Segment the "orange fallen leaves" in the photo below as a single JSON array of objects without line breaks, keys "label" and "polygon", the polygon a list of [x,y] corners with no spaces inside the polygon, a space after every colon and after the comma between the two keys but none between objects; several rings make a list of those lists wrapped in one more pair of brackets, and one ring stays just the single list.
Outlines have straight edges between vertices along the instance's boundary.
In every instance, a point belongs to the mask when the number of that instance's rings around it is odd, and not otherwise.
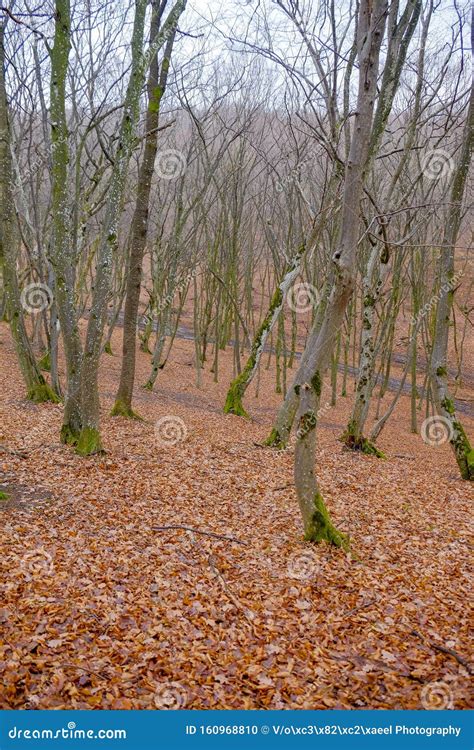
[{"label": "orange fallen leaves", "polygon": [[[465,657],[470,653],[467,602],[469,581],[465,551],[470,528],[471,488],[458,479],[448,448],[435,451],[407,432],[406,412],[389,426],[382,447],[390,456],[385,462],[345,452],[336,440],[350,405],[344,399],[329,417],[336,428],[321,428],[317,463],[322,489],[338,526],[350,534],[360,560],[323,545],[314,549],[302,542],[299,516],[292,486],[292,453],[263,450],[253,444],[265,437],[276,402],[270,386],[252,406],[257,423],[221,415],[226,379],[217,385],[204,373],[205,401],[179,365],[179,357],[189,358],[193,342],[177,342],[175,360],[161,373],[157,393],[137,392],[137,407],[148,422],[131,422],[106,416],[116,387],[119,359],[107,358],[102,371],[106,457],[83,460],[57,441],[62,409],[48,405],[24,405],[20,375],[12,381],[10,371],[16,367],[6,329],[2,323],[3,349],[9,356],[9,373],[0,375],[0,399],[4,438],[10,448],[21,449],[29,430],[38,429],[41,436],[25,458],[13,455],[3,462],[3,481],[13,488],[12,499],[1,507],[0,708],[152,709],[163,708],[421,708],[421,690],[442,681],[458,709],[469,705],[469,673],[455,658],[432,647],[435,642]],[[180,415],[189,430],[186,442],[169,447],[156,445],[152,421],[169,413]],[[415,462],[390,455],[391,443],[400,433],[420,459]],[[152,531],[152,527],[180,524],[245,541],[247,545],[182,530]],[[137,364],[144,374],[149,364],[141,353]],[[269,376],[262,372],[261,394]]]}]

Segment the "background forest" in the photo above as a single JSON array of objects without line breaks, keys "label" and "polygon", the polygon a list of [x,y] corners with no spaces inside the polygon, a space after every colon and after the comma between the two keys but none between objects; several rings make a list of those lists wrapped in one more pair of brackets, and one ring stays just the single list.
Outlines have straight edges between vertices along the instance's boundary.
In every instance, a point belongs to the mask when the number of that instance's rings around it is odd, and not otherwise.
[{"label": "background forest", "polygon": [[472,208],[473,85],[471,75],[471,8],[468,2],[437,0],[175,0],[16,0],[0,9],[0,506],[2,551],[0,589],[0,708],[463,708],[469,706],[468,551],[474,476],[474,376]]}]

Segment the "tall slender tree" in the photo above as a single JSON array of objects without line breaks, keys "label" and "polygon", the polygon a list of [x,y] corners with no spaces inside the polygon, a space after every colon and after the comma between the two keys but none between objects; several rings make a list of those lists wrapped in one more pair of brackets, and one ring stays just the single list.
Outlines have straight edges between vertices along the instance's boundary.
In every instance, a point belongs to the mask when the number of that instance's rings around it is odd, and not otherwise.
[{"label": "tall slender tree", "polygon": [[[132,408],[133,389],[135,376],[135,354],[137,322],[141,285],[143,259],[147,236],[150,194],[158,145],[158,133],[161,102],[166,88],[171,57],[179,16],[171,27],[160,68],[157,52],[151,61],[147,84],[147,92],[148,104],[145,123],[145,140],[144,151],[138,175],[137,194],[131,234],[131,245],[126,274],[126,291],[123,329],[122,362],[119,386],[112,414],[130,417],[137,417]],[[159,32],[161,20],[168,1],[163,0],[159,3],[155,0],[152,4],[152,17],[150,27],[150,43]],[[183,4],[181,12],[185,11]]]},{"label": "tall slender tree", "polygon": [[441,249],[440,288],[442,293],[437,304],[435,330],[430,366],[432,390],[436,409],[447,428],[449,441],[452,447],[462,478],[466,480],[474,481],[474,451],[458,416],[449,390],[448,377],[448,342],[454,292],[453,282],[455,275],[455,258],[456,244],[461,224],[463,198],[472,157],[474,126],[474,85],[473,83],[463,134],[462,144],[452,177],[450,201]]},{"label": "tall slender tree", "polygon": [[[5,14],[1,11],[0,20],[0,259],[6,296],[6,309],[21,371],[27,388],[27,397],[35,402],[50,401],[57,402],[59,399],[45,380],[36,361],[27,332],[17,274],[17,256],[20,243],[20,238],[13,194],[12,148],[7,96],[5,82],[5,58],[4,29],[6,22]],[[38,288],[37,294],[47,294],[47,290]],[[34,287],[30,293],[35,294]]]}]

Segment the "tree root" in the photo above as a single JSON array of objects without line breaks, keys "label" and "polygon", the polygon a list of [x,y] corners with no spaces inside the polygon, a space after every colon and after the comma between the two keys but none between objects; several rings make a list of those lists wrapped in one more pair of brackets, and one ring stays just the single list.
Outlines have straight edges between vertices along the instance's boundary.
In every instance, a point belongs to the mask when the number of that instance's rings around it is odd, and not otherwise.
[{"label": "tree root", "polygon": [[130,407],[129,407],[122,401],[118,399],[115,403],[110,413],[111,416],[119,416],[139,421],[144,421],[143,418]]}]

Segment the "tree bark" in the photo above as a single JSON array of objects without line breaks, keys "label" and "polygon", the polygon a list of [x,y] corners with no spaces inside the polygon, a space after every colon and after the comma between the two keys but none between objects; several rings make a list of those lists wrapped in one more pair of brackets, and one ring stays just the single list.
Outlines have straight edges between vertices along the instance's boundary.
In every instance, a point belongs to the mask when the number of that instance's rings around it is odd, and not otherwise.
[{"label": "tree bark", "polygon": [[473,143],[474,95],[474,86],[472,86],[469,107],[463,133],[463,139],[459,156],[452,178],[451,197],[441,251],[440,285],[441,295],[437,305],[435,329],[430,369],[432,392],[436,410],[448,431],[448,435],[462,478],[474,482],[474,450],[456,413],[453,400],[449,391],[448,378],[447,355],[450,322],[454,292],[453,284],[455,277],[455,249],[461,223],[461,208],[471,160]]},{"label": "tree bark", "polygon": [[363,178],[369,155],[369,142],[375,99],[380,47],[383,39],[387,9],[387,0],[378,0],[371,10],[371,4],[366,0],[360,4],[357,42],[359,63],[359,75],[357,109],[345,173],[340,235],[337,249],[333,256],[335,278],[324,319],[318,332],[312,331],[292,388],[279,411],[275,425],[266,443],[280,448],[285,446],[297,408],[298,399],[295,387],[311,381],[314,376],[321,378],[328,365],[337,334],[343,322],[344,314],[355,284],[355,267],[359,228],[359,207],[363,189]]},{"label": "tree bark", "polygon": [[65,355],[67,380],[61,439],[67,443],[77,443],[82,424],[80,397],[80,379],[82,356],[82,348],[74,299],[75,283],[73,249],[70,230],[70,212],[68,184],[69,147],[66,113],[66,83],[71,42],[70,37],[70,0],[56,0],[54,44],[50,52],[51,64],[50,103],[51,137],[52,221],[52,239],[49,250],[49,259],[54,272],[55,280],[54,290],[58,317],[61,329]]},{"label": "tree bark", "polygon": [[[138,178],[137,199],[132,224],[132,233],[130,257],[127,266],[127,280],[123,330],[122,361],[120,381],[115,403],[111,415],[120,415],[132,418],[137,416],[132,408],[132,403],[136,358],[135,354],[137,322],[141,286],[142,266],[147,234],[150,191],[157,151],[160,104],[166,88],[169,67],[178,19],[167,42],[160,73],[157,54],[152,58],[147,85],[148,105],[145,124],[146,133],[144,151]],[[154,2],[150,31],[151,40],[157,35],[166,0],[162,1],[158,8]]]},{"label": "tree bark", "polygon": [[132,36],[132,65],[125,98],[123,115],[119,132],[118,147],[112,171],[104,220],[97,253],[94,289],[81,371],[81,405],[82,427],[77,446],[77,452],[85,456],[103,451],[99,429],[100,421],[100,410],[98,384],[98,375],[103,333],[106,321],[110,287],[113,255],[116,249],[118,226],[121,211],[128,168],[134,145],[136,127],[139,114],[139,101],[147,69],[152,60],[167,40],[186,4],[186,0],[177,0],[161,30],[151,43],[145,55],[143,51],[144,25],[148,0],[136,0],[134,24]]},{"label": "tree bark", "polygon": [[20,367],[26,386],[28,399],[37,402],[49,401],[58,402],[58,398],[45,380],[36,361],[27,333],[24,317],[16,269],[19,234],[12,187],[13,177],[10,128],[4,70],[5,64],[4,33],[4,24],[0,18],[0,261],[3,272],[4,287],[6,295],[6,309]]},{"label": "tree bark", "polygon": [[312,384],[304,384],[299,388],[299,408],[297,418],[297,424],[294,471],[296,491],[303,521],[305,540],[317,543],[323,541],[348,550],[349,544],[347,537],[339,532],[333,525],[318,486],[314,471],[314,459],[316,448],[316,432],[321,383],[316,379]]},{"label": "tree bark", "polygon": [[273,296],[269,309],[255,336],[249,357],[241,373],[232,382],[228,391],[224,408],[224,413],[230,413],[245,417],[249,417],[243,406],[242,399],[258,368],[267,339],[282,309],[287,294],[293,282],[300,272],[301,261],[305,248],[303,244],[295,255],[294,259],[287,269]]}]

